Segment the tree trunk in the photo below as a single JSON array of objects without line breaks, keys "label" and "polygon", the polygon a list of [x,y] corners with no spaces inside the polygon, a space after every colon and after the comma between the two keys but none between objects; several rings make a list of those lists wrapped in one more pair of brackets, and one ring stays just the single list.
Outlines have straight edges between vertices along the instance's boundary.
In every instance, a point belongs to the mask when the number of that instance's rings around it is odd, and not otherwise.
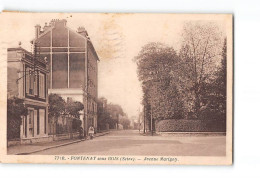
[{"label": "tree trunk", "polygon": [[198,119],[200,114],[199,115],[200,111],[200,100],[199,96],[198,91],[195,91],[195,101],[194,112],[194,116],[197,120]]}]

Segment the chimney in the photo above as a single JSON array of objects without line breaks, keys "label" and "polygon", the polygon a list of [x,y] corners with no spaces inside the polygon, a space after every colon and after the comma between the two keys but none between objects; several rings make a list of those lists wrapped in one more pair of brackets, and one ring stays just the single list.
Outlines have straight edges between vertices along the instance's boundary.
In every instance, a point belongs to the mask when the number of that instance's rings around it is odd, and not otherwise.
[{"label": "chimney", "polygon": [[61,20],[57,19],[52,19],[50,23],[49,22],[49,26],[54,26],[61,25],[66,26],[67,21],[64,19]]},{"label": "chimney", "polygon": [[40,33],[41,26],[38,24],[35,26],[35,38],[37,39],[39,37]]},{"label": "chimney", "polygon": [[88,35],[88,34],[84,27],[79,27],[77,32],[85,37],[89,36]]},{"label": "chimney", "polygon": [[43,31],[47,30],[49,27],[46,22],[44,28],[43,26]]}]

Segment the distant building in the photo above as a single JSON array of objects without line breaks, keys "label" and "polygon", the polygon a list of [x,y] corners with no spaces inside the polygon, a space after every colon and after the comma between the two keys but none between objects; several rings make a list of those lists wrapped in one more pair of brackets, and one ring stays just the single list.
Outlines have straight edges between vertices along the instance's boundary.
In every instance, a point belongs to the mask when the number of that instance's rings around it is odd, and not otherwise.
[{"label": "distant building", "polygon": [[20,135],[21,143],[28,143],[46,140],[48,140],[48,108],[47,87],[46,83],[48,71],[45,59],[35,58],[33,54],[20,47],[18,48],[7,48],[7,88],[8,98],[13,97],[17,97],[23,99],[26,107],[28,110],[28,115],[22,118],[22,123],[20,129]]},{"label": "distant building", "polygon": [[83,122],[83,126],[86,132],[92,124],[96,130],[97,126],[97,77],[98,69],[97,62],[99,59],[97,54],[87,32],[84,27],[79,27],[77,32],[66,26],[66,20],[52,20],[47,26],[47,22],[43,28],[37,24],[35,27],[35,39],[32,41],[38,46],[38,50],[37,50],[42,58],[47,57],[50,68],[49,67],[50,72],[48,78],[48,85],[49,93],[55,93],[61,95],[65,100],[70,99],[84,103],[84,111],[82,112],[81,119]]},{"label": "distant building", "polygon": [[99,108],[100,112],[103,112],[107,107],[107,99],[106,99],[102,97],[98,100],[98,110]]}]

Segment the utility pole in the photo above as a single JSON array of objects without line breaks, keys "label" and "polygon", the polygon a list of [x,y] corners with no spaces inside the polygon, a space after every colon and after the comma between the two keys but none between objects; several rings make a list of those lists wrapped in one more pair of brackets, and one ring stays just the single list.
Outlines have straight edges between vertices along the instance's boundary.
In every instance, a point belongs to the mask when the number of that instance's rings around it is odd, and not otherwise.
[{"label": "utility pole", "polygon": [[143,119],[144,124],[144,128],[143,133],[145,134],[146,121],[145,117],[146,119],[145,112],[145,104],[144,106],[144,115],[143,113],[144,117],[144,121]]},{"label": "utility pole", "polygon": [[153,117],[152,104],[151,107],[151,134],[153,137]]}]

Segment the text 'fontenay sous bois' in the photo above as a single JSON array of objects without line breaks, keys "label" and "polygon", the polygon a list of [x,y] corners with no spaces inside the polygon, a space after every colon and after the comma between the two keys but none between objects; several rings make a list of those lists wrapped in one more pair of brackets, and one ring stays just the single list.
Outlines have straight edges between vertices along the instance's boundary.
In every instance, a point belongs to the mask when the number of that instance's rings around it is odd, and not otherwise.
[{"label": "text 'fontenay sous bois'", "polygon": [[55,156],[54,160],[64,160],[81,161],[113,161],[111,160],[116,161],[134,161],[137,159],[134,157],[107,157],[99,156],[101,157],[93,156],[72,156],[68,157],[62,156]]}]

